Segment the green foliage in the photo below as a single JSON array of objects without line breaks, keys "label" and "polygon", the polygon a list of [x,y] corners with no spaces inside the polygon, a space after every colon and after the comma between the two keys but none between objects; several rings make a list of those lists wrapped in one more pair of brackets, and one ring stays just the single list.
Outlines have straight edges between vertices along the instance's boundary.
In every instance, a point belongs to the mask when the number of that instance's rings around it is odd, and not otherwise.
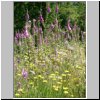
[{"label": "green foliage", "polygon": [[[26,32],[21,33],[16,33],[16,35],[14,38],[14,91],[14,97],[19,98],[85,98],[86,96],[86,46],[85,37],[86,33],[84,31],[83,41],[80,41],[80,37],[83,35],[79,36],[81,31],[78,29],[69,31],[68,28],[63,34],[63,29],[65,26],[69,18],[71,19],[71,23],[73,27],[75,21],[78,25],[81,29],[81,30],[85,31],[85,2],[58,2],[59,9],[59,13],[57,15],[55,12],[56,3],[54,2],[49,2],[50,4],[51,12],[47,14],[47,4],[49,3],[43,2],[15,2],[14,5],[14,31],[23,29],[25,22],[25,15],[28,8],[31,22],[35,18],[37,21],[41,10],[44,20],[43,24],[42,22],[44,28],[43,32],[40,32],[40,30],[36,31],[32,34],[32,26],[30,29],[26,29]],[[62,28],[58,28],[58,24],[55,24],[55,27],[52,29],[47,29],[51,23],[53,23],[56,18],[59,20],[56,20],[60,23],[61,27]],[[36,24],[38,26],[38,30],[40,28],[40,24],[39,20]],[[66,36],[64,35],[68,35],[73,37],[70,39]],[[25,76],[25,72],[23,75],[23,68],[26,72],[26,79]]]},{"label": "green foliage", "polygon": [[[47,12],[46,5],[49,3],[43,2],[14,2],[14,31],[21,30],[23,27],[25,23],[25,17],[26,11],[28,8],[30,19],[32,22],[33,18],[38,19],[40,10],[41,10],[44,18],[45,20],[48,16],[49,18],[47,22],[49,23],[47,25],[53,22],[56,16],[55,10],[56,2],[49,2],[51,10],[51,12],[47,17]],[[86,24],[86,2],[84,2],[80,1],[82,2],[58,2],[59,10],[58,16],[57,14],[60,23],[63,28],[65,27],[63,26],[65,26],[68,19],[69,18],[71,19],[72,27],[75,21],[76,21],[78,25],[81,29],[82,31],[86,31],[85,26],[86,26],[85,22]]]}]

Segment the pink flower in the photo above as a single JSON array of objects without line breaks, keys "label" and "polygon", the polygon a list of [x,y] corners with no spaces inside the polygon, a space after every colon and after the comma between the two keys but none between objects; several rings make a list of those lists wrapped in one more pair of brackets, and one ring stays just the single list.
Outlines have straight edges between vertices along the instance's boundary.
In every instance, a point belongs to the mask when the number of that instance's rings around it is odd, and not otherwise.
[{"label": "pink flower", "polygon": [[51,11],[50,6],[48,6],[47,11],[49,14]]},{"label": "pink flower", "polygon": [[56,7],[55,12],[58,13],[59,7],[58,9],[58,4],[56,4]]},{"label": "pink flower", "polygon": [[68,30],[71,31],[72,30],[70,24],[70,20],[69,18],[67,25]]},{"label": "pink flower", "polygon": [[40,26],[39,31],[40,34],[43,33],[42,28]]},{"label": "pink flower", "polygon": [[42,13],[39,18],[41,23],[45,21],[44,20],[42,16]]},{"label": "pink flower", "polygon": [[29,36],[28,29],[27,31],[27,26],[25,26],[25,28],[24,33],[23,33],[26,38],[30,37]]},{"label": "pink flower", "polygon": [[28,73],[23,67],[22,71],[22,75],[25,79],[26,78],[28,77]]},{"label": "pink flower", "polygon": [[51,30],[55,29],[54,28],[54,24],[51,24],[50,27]]}]

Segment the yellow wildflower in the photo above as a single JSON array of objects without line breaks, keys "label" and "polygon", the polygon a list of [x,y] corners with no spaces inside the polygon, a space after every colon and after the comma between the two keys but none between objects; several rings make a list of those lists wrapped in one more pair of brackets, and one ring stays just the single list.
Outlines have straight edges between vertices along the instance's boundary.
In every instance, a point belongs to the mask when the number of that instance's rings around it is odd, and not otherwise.
[{"label": "yellow wildflower", "polygon": [[56,88],[56,85],[53,85],[53,88]]},{"label": "yellow wildflower", "polygon": [[67,87],[63,87],[64,90],[67,90],[69,88]]},{"label": "yellow wildflower", "polygon": [[57,74],[60,72],[56,71],[54,72]]},{"label": "yellow wildflower", "polygon": [[43,79],[45,78],[41,75],[38,75],[39,78]]},{"label": "yellow wildflower", "polygon": [[43,83],[47,83],[47,80],[43,80]]},{"label": "yellow wildflower", "polygon": [[18,74],[16,75],[21,76],[21,74]]},{"label": "yellow wildflower", "polygon": [[51,80],[56,80],[56,78],[54,78]]},{"label": "yellow wildflower", "polygon": [[63,80],[63,82],[66,82],[66,80]]},{"label": "yellow wildflower", "polygon": [[16,93],[15,96],[20,96],[20,94],[18,93]]},{"label": "yellow wildflower", "polygon": [[62,77],[58,76],[57,78],[62,80]]},{"label": "yellow wildflower", "polygon": [[24,90],[22,89],[18,89],[18,92],[22,92]]},{"label": "yellow wildflower", "polygon": [[58,91],[58,86],[57,86],[53,89],[56,91]]},{"label": "yellow wildflower", "polygon": [[71,76],[71,74],[68,74],[66,75]]},{"label": "yellow wildflower", "polygon": [[31,85],[34,83],[32,82],[28,83]]},{"label": "yellow wildflower", "polygon": [[58,82],[56,83],[61,85],[63,83],[60,82]]},{"label": "yellow wildflower", "polygon": [[66,76],[66,74],[62,74],[62,76]]},{"label": "yellow wildflower", "polygon": [[52,76],[49,76],[49,78],[52,78]]},{"label": "yellow wildflower", "polygon": [[55,76],[55,74],[51,74],[50,76]]},{"label": "yellow wildflower", "polygon": [[76,68],[81,69],[81,67],[78,67]]},{"label": "yellow wildflower", "polygon": [[74,97],[74,95],[71,95],[71,97]]},{"label": "yellow wildflower", "polygon": [[66,70],[64,71],[67,73],[70,71]]},{"label": "yellow wildflower", "polygon": [[64,91],[64,94],[68,94],[68,91]]}]

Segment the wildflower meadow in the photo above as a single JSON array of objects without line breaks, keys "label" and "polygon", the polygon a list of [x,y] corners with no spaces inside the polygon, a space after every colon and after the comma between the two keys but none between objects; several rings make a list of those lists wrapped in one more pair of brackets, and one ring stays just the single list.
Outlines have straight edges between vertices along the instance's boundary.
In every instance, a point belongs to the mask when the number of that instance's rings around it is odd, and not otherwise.
[{"label": "wildflower meadow", "polygon": [[[85,19],[85,2],[53,2],[55,3],[49,2],[41,2],[39,7],[39,2],[30,2],[32,3],[26,2],[15,2],[14,5],[14,12],[17,11],[14,14],[14,67],[14,97],[17,98],[86,98],[86,40]],[[21,14],[22,12],[22,16],[21,18]]]}]

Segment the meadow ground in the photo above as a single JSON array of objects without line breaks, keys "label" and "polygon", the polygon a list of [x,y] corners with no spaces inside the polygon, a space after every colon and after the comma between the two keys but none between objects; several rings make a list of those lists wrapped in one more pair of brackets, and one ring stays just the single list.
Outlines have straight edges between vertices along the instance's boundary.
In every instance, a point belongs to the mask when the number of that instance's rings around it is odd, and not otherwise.
[{"label": "meadow ground", "polygon": [[44,43],[36,49],[32,44],[31,39],[25,39],[24,42],[22,42],[20,46],[18,46],[14,44],[14,97],[19,98],[85,98],[86,96],[86,54],[85,56],[86,48],[86,44],[79,41],[75,41],[73,40],[67,43],[68,42],[63,42],[60,40],[56,41],[52,41],[47,44],[49,45],[47,45]]}]

